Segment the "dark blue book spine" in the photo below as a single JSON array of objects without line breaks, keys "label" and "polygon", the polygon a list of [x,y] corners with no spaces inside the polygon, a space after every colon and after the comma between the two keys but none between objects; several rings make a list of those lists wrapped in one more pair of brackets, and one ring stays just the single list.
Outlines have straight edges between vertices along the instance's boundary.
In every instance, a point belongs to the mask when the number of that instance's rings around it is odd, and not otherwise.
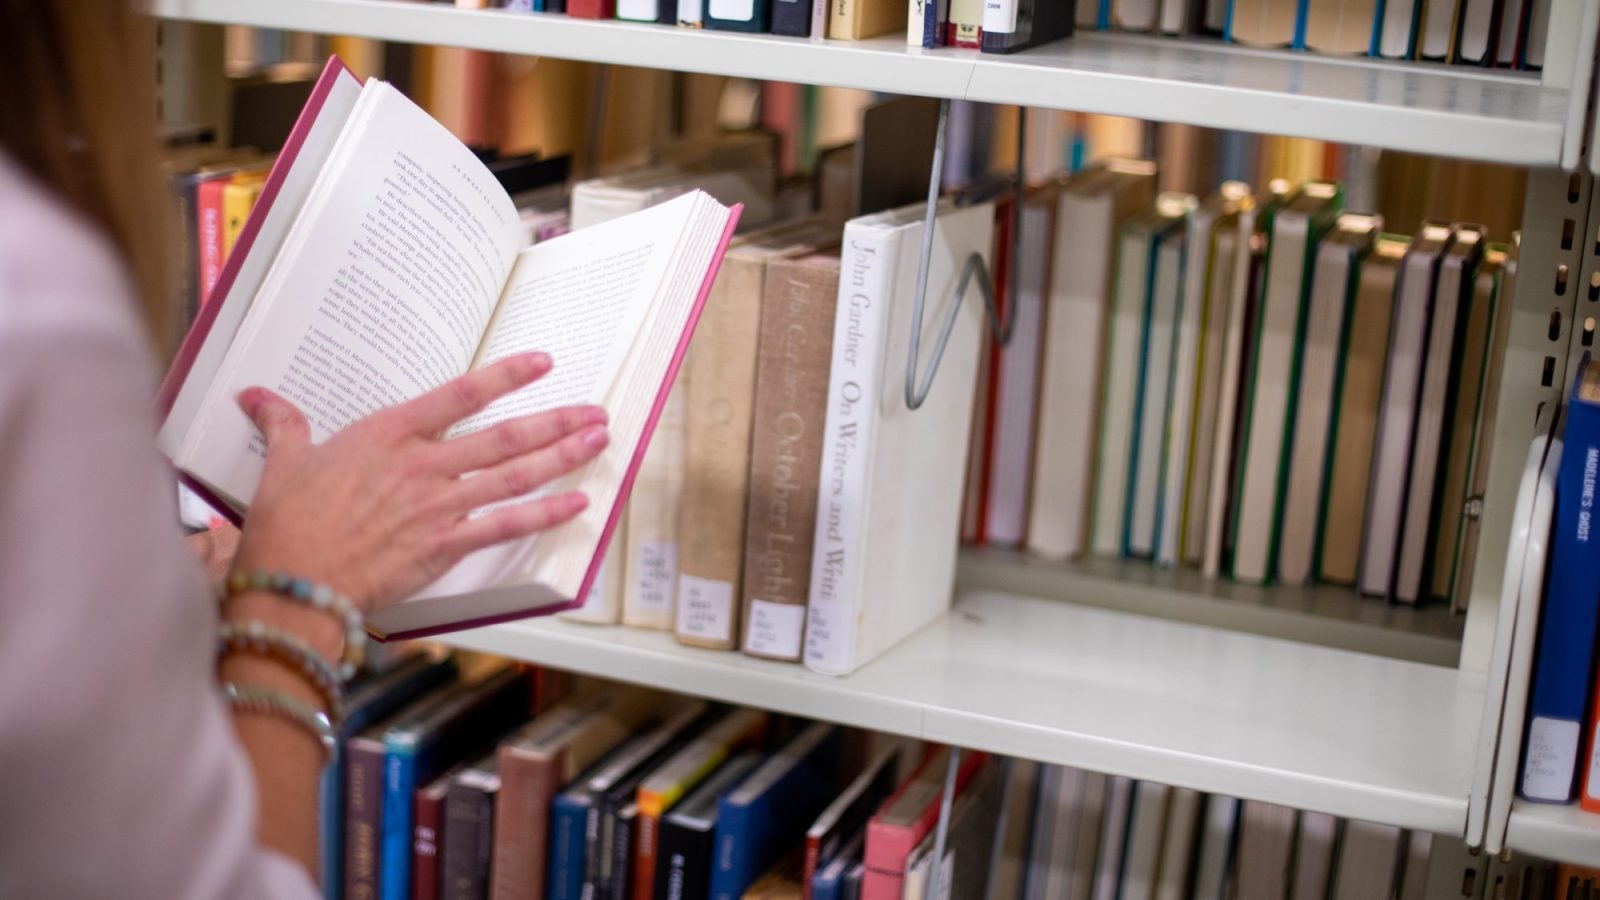
[{"label": "dark blue book spine", "polygon": [[416,775],[416,760],[414,754],[391,747],[386,754],[381,840],[381,900],[411,900],[411,854],[413,831],[412,817]]},{"label": "dark blue book spine", "polygon": [[1600,403],[1585,401],[1578,396],[1584,365],[1575,384],[1567,413],[1563,454],[1557,479],[1551,560],[1534,673],[1521,790],[1530,801],[1567,802],[1573,798],[1583,728],[1592,681],[1597,620],[1600,616],[1600,550],[1594,546],[1593,517],[1600,466]]},{"label": "dark blue book spine", "polygon": [[939,0],[925,0],[923,7],[923,17],[921,47],[930,48],[938,46],[942,43],[941,38],[943,30],[943,24],[939,15]]},{"label": "dark blue book spine", "polygon": [[752,852],[751,806],[730,804],[725,797],[720,803],[714,837],[710,900],[738,900],[754,878]]},{"label": "dark blue book spine", "polygon": [[552,806],[549,887],[549,900],[580,900],[586,869],[588,816],[593,807],[591,795],[569,793],[559,794]]},{"label": "dark blue book spine", "polygon": [[809,37],[811,27],[811,3],[807,0],[773,0],[771,28],[773,34],[778,35],[801,37]]},{"label": "dark blue book spine", "polygon": [[771,0],[747,0],[750,4],[750,16],[746,18],[723,18],[713,15],[719,5],[715,2],[708,2],[705,7],[704,26],[710,29],[749,33],[766,33],[770,32]]}]

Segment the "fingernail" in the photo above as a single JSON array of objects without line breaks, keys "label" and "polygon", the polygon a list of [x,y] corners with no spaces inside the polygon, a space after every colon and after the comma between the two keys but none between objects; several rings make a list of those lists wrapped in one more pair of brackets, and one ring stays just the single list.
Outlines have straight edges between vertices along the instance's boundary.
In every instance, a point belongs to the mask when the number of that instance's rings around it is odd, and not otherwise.
[{"label": "fingernail", "polygon": [[550,356],[546,353],[539,351],[534,351],[524,355],[524,361],[534,372],[545,372],[553,366],[553,362]]},{"label": "fingernail", "polygon": [[608,430],[604,427],[596,426],[588,429],[583,433],[582,438],[584,445],[592,451],[602,450],[609,442]]}]

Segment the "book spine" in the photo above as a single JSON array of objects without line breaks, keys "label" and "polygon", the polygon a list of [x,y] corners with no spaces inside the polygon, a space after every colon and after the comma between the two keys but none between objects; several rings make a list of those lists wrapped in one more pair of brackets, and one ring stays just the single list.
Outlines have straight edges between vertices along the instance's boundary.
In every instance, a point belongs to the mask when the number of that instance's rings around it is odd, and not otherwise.
[{"label": "book spine", "polygon": [[441,895],[441,849],[446,835],[445,822],[447,801],[443,792],[424,790],[416,793],[414,816],[412,874],[413,884],[412,897],[416,900],[437,900]]},{"label": "book spine", "polygon": [[384,751],[381,742],[358,740],[348,746],[344,896],[350,900],[374,900],[379,894],[381,875],[378,864],[384,795]]},{"label": "book spine", "polygon": [[720,801],[714,838],[708,897],[712,900],[739,900],[751,879],[747,873],[751,867],[750,848],[745,832],[750,827],[748,807],[729,803],[726,797]]},{"label": "book spine", "polygon": [[544,896],[548,834],[550,785],[558,776],[556,761],[547,757],[533,757],[510,746],[501,748],[498,758],[502,784],[494,811],[494,838],[490,896],[497,900]]},{"label": "book spine", "polygon": [[981,24],[984,34],[1012,34],[1017,28],[1018,0],[983,0],[983,10]]},{"label": "book spine", "polygon": [[1568,410],[1551,545],[1553,550],[1535,663],[1521,785],[1523,795],[1532,801],[1565,802],[1572,800],[1588,691],[1592,682],[1597,616],[1600,611],[1600,552],[1594,548],[1593,514],[1600,471],[1600,406],[1574,396]]},{"label": "book spine", "polygon": [[[549,896],[550,900],[580,900],[586,865],[587,823],[590,805],[569,794],[562,794],[556,798],[551,810]],[[540,897],[539,893],[531,893],[525,896]]]},{"label": "book spine", "polygon": [[915,47],[922,46],[923,34],[923,18],[927,0],[908,0],[908,12],[906,32],[907,45]]},{"label": "book spine", "polygon": [[893,268],[891,235],[883,230],[846,226],[833,340],[818,501],[806,627],[805,662],[810,669],[839,675],[854,668],[856,606],[864,599],[857,594],[863,562],[865,503],[871,457],[876,435],[890,301],[888,286]]},{"label": "book spine", "polygon": [[772,34],[807,38],[811,34],[812,16],[811,4],[805,0],[773,0],[772,15]]},{"label": "book spine", "polygon": [[346,742],[342,739],[334,749],[331,760],[321,775],[318,803],[319,853],[319,878],[325,900],[341,900],[343,889],[343,856],[345,833],[344,829],[345,817],[344,775],[347,764]]},{"label": "book spine", "polygon": [[651,900],[656,883],[656,868],[658,861],[661,823],[659,814],[641,808],[637,816],[636,825],[637,840],[635,844],[632,875],[633,891],[633,900]]},{"label": "book spine", "polygon": [[678,24],[683,26],[700,28],[704,17],[704,0],[678,0]]},{"label": "book spine", "polygon": [[611,865],[605,897],[609,900],[629,900],[632,885],[630,880],[638,873],[632,872],[636,834],[636,810],[630,808],[613,816],[612,837],[610,852]]},{"label": "book spine", "polygon": [[571,0],[567,4],[567,15],[578,18],[603,19],[610,19],[615,17],[615,0]]},{"label": "book spine", "polygon": [[410,893],[410,874],[412,826],[412,802],[416,781],[416,759],[410,752],[387,752],[384,765],[382,825],[379,843],[380,858],[384,875],[378,896],[384,900],[408,900]]},{"label": "book spine", "polygon": [[812,40],[819,40],[831,36],[828,32],[828,0],[810,0],[810,16],[809,35]]},{"label": "book spine", "polygon": [[493,852],[492,833],[495,793],[479,785],[457,782],[451,785],[445,803],[445,826],[442,864],[439,868],[443,890],[425,896],[432,898],[441,897],[445,900],[479,900],[487,895]]},{"label": "book spine", "polygon": [[195,236],[197,249],[199,276],[199,303],[205,303],[220,275],[224,261],[223,236],[223,190],[228,182],[228,176],[217,176],[200,184],[197,189],[196,213],[197,231]]},{"label": "book spine", "polygon": [[602,798],[595,797],[591,800],[584,817],[584,840],[586,849],[582,871],[581,896],[584,900],[593,900],[597,897],[605,861],[609,860],[606,829],[607,821]]},{"label": "book spine", "polygon": [[828,7],[828,17],[827,34],[831,39],[856,39],[855,27],[858,14],[856,6],[860,0],[826,0]]},{"label": "book spine", "polygon": [[808,834],[805,840],[802,885],[802,900],[813,900],[820,859],[821,841],[816,835]]},{"label": "book spine", "polygon": [[831,358],[838,275],[836,269],[812,278],[821,269],[774,262],[768,266],[767,301],[762,317],[750,460],[750,483],[743,584],[744,623],[743,651],[753,656],[797,661],[801,658],[818,496],[817,472],[821,460],[828,385],[823,377]]},{"label": "book spine", "polygon": [[[706,27],[712,29],[748,33],[767,33],[771,31],[771,4],[775,0],[708,0],[705,18]],[[724,4],[728,4],[735,8],[724,10]],[[718,13],[731,13],[726,17]]]},{"label": "book spine", "polygon": [[687,375],[686,371],[672,384],[629,500],[622,615],[624,624],[659,629],[672,629],[680,559],[679,521],[685,473],[684,449]]}]

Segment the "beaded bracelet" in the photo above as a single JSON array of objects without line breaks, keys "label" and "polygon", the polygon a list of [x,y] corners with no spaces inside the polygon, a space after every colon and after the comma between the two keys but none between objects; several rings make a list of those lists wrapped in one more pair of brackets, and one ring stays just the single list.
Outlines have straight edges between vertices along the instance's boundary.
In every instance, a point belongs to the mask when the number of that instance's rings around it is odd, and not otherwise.
[{"label": "beaded bracelet", "polygon": [[281,573],[256,570],[248,572],[233,571],[216,588],[219,603],[251,591],[266,591],[295,602],[305,604],[333,615],[340,619],[345,631],[344,649],[339,674],[343,680],[351,678],[363,660],[366,640],[361,614],[349,598],[337,593],[327,586]]},{"label": "beaded bracelet", "polygon": [[237,711],[274,716],[301,726],[317,738],[324,752],[325,759],[331,759],[335,751],[337,742],[335,730],[326,714],[284,693],[269,689],[224,682],[220,686],[230,707]]},{"label": "beaded bracelet", "polygon": [[242,622],[226,622],[219,626],[218,660],[233,652],[251,653],[269,657],[293,667],[309,681],[325,701],[328,717],[336,727],[345,717],[340,678],[329,663],[302,640],[286,632],[269,627],[258,621]]}]

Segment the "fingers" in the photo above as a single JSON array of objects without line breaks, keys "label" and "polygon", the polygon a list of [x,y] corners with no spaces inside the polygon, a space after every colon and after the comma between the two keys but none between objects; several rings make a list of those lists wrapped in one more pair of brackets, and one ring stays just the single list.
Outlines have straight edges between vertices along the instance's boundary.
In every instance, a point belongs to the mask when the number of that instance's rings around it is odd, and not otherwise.
[{"label": "fingers", "polygon": [[610,441],[608,433],[603,426],[590,426],[542,449],[479,471],[458,481],[451,499],[451,508],[467,511],[501,501],[524,496],[596,457]]},{"label": "fingers", "polygon": [[405,432],[420,435],[434,435],[486,407],[495,400],[540,378],[550,370],[553,361],[545,353],[529,353],[512,356],[454,379],[429,392],[393,408],[388,414],[398,421]]},{"label": "fingers", "polygon": [[508,420],[474,433],[439,443],[433,448],[438,468],[448,475],[457,475],[484,469],[543,448],[588,426],[603,426],[608,419],[604,409],[597,406],[573,406]]},{"label": "fingers", "polygon": [[254,387],[241,392],[237,401],[240,407],[251,420],[267,441],[269,451],[308,444],[310,440],[310,427],[303,414],[289,401],[266,388]]},{"label": "fingers", "polygon": [[452,559],[458,559],[473,551],[549,529],[572,519],[588,507],[588,498],[582,492],[569,492],[501,509],[489,514],[464,520],[454,529],[442,551]]}]

